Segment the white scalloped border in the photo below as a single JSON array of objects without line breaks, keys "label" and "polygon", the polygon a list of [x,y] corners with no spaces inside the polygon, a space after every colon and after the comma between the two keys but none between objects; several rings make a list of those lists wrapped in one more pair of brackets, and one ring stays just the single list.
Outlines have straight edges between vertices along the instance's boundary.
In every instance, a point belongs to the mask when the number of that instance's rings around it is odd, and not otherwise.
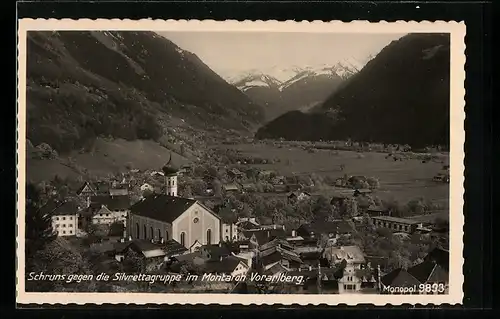
[{"label": "white scalloped border", "polygon": [[[220,305],[349,305],[368,304],[380,306],[463,304],[463,257],[464,195],[465,89],[465,43],[466,27],[464,22],[448,21],[399,21],[393,22],[381,21],[377,22],[359,21],[344,22],[340,21],[308,21],[246,20],[242,21],[234,20],[217,21],[213,20],[105,19],[19,19],[18,24],[18,71],[17,164],[16,263],[17,280],[16,291],[16,301],[20,304],[45,304],[54,305],[77,304],[113,304]],[[295,295],[291,294],[250,295],[234,294],[165,294],[143,293],[32,293],[24,291],[24,226],[24,214],[25,200],[25,187],[18,187],[25,184],[26,158],[26,69],[26,32],[32,30],[97,30],[207,32],[245,32],[378,33],[442,32],[451,34],[450,130],[450,293],[446,295],[418,295],[322,294],[318,295],[308,294]]]}]

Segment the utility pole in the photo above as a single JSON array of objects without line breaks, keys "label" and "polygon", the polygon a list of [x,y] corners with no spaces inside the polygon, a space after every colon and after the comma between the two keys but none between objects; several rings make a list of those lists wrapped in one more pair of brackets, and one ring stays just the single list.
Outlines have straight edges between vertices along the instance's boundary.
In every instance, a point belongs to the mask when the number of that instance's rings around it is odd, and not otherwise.
[{"label": "utility pole", "polygon": [[322,293],[321,280],[321,265],[319,261],[318,264],[318,269],[317,284],[318,294],[321,294]]}]

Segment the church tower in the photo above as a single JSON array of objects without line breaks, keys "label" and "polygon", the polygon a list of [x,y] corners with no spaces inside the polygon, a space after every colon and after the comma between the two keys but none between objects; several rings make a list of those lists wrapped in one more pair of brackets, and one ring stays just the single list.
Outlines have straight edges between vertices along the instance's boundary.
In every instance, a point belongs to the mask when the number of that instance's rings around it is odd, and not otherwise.
[{"label": "church tower", "polygon": [[173,196],[177,197],[177,191],[178,183],[177,179],[178,175],[178,170],[173,167],[171,163],[172,159],[171,153],[168,161],[162,169],[164,174],[165,174],[165,187],[166,195]]}]

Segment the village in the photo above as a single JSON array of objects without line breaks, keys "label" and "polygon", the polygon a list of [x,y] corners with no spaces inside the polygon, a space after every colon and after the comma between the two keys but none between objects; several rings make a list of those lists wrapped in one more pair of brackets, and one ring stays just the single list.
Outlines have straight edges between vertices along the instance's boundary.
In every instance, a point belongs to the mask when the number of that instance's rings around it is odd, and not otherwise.
[{"label": "village", "polygon": [[[135,168],[103,180],[81,180],[73,183],[57,180],[42,187],[50,199],[41,209],[52,218],[53,229],[58,236],[84,248],[96,271],[108,273],[172,275],[182,274],[187,280],[168,285],[160,283],[112,284],[100,289],[117,291],[256,293],[405,293],[446,293],[448,285],[448,213],[427,207],[418,214],[406,216],[394,207],[388,207],[375,196],[378,181],[364,176],[344,176],[327,181],[308,176],[282,176],[273,171],[250,169],[244,172],[233,166],[210,168],[191,165],[174,165],[171,155],[165,165],[157,170],[141,171]],[[259,280],[270,276],[289,276],[302,279],[288,282]],[[246,280],[206,280],[210,275],[234,278],[246,278]],[[317,184],[327,184],[328,193],[318,193]],[[418,286],[435,288],[415,292],[409,288]],[[449,176],[448,166],[440,176]]]}]

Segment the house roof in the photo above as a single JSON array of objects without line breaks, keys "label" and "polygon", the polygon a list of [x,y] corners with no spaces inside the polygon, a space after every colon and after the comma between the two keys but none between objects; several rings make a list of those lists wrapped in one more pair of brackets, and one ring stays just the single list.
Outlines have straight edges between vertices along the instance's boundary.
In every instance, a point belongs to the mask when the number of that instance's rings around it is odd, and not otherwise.
[{"label": "house roof", "polygon": [[229,257],[225,257],[220,260],[215,261],[211,261],[204,263],[203,268],[207,273],[217,273],[222,274],[220,273],[228,274],[233,272],[240,263],[245,264],[240,258],[233,256],[227,256]]},{"label": "house roof", "polygon": [[127,188],[113,188],[109,190],[111,196],[125,196],[129,193]]},{"label": "house roof", "polygon": [[353,228],[349,222],[345,220],[336,220],[338,221],[323,222],[325,221],[301,225],[300,228],[305,229],[307,233],[322,234],[343,234],[352,232]]},{"label": "house roof", "polygon": [[102,206],[106,206],[109,210],[114,211],[121,210],[125,210],[130,208],[130,199],[128,195],[99,195],[91,197],[91,207],[98,210]]},{"label": "house roof", "polygon": [[389,273],[381,278],[381,282],[386,286],[403,287],[412,287],[421,283],[413,276],[406,271],[406,270],[399,268]]},{"label": "house roof", "polygon": [[167,240],[163,245],[162,243],[163,248],[167,255],[177,254],[181,254],[189,250],[174,239],[169,239],[171,240]]},{"label": "house roof", "polygon": [[341,260],[345,260],[348,262],[363,264],[365,263],[364,255],[361,249],[357,246],[344,246],[340,247],[329,247],[324,250],[332,259],[336,263],[343,261]]},{"label": "house roof", "polygon": [[147,217],[153,219],[171,223],[197,202],[196,200],[179,197],[170,196],[162,194],[153,194],[138,202],[130,208],[132,214]]},{"label": "house roof", "polygon": [[389,261],[388,257],[370,256],[365,256],[365,259],[367,263],[370,263],[372,268],[379,266],[382,268],[387,268],[388,266]]},{"label": "house roof", "polygon": [[286,250],[287,249],[282,249],[279,247],[274,247],[269,249],[268,249],[260,253],[260,261],[265,265],[271,264],[272,263],[283,259],[300,263],[302,263],[302,261],[299,255],[292,251]]},{"label": "house roof", "polygon": [[291,250],[293,247],[285,240],[278,238],[276,238],[264,244],[259,247],[260,250],[265,250],[275,246],[285,247]]},{"label": "house roof", "polygon": [[423,262],[412,267],[408,269],[408,273],[409,273],[414,277],[421,283],[427,283],[431,278],[433,276],[434,281],[442,281],[440,282],[448,281],[448,272],[441,267],[437,264],[429,260]]},{"label": "house roof", "polygon": [[81,195],[83,191],[86,187],[89,187],[92,192],[95,192],[91,184],[90,183],[86,181],[87,182],[85,182],[77,189],[76,193],[77,195]]},{"label": "house roof", "polygon": [[414,220],[403,218],[388,216],[374,216],[370,218],[383,221],[393,222],[398,223],[411,225],[418,224],[421,222]]},{"label": "house roof", "polygon": [[223,186],[224,190],[228,191],[231,190],[239,190],[239,188],[237,184],[226,184]]},{"label": "house roof", "polygon": [[275,275],[281,273],[285,273],[290,270],[286,268],[285,267],[278,263],[268,269],[263,273],[266,275]]},{"label": "house roof", "polygon": [[172,257],[174,259],[180,262],[184,262],[183,261],[187,262],[191,262],[196,258],[201,258],[201,252],[197,251],[196,252],[180,255]]},{"label": "house roof", "polygon": [[425,260],[430,260],[436,263],[440,266],[445,270],[448,271],[449,269],[449,251],[442,248],[434,248],[425,258]]},{"label": "house roof", "polygon": [[245,237],[250,238],[254,235],[257,242],[260,246],[276,238],[286,238],[286,234],[284,230],[282,229],[266,229],[268,230],[264,230],[248,231],[244,232]]},{"label": "house roof", "polygon": [[223,257],[231,255],[231,252],[229,248],[224,245],[218,246],[220,245],[204,245],[200,247],[202,248],[201,249],[206,251],[210,254],[212,259],[218,259],[221,257]]},{"label": "house roof", "polygon": [[72,201],[64,201],[60,202],[52,200],[43,205],[40,209],[42,213],[48,214],[52,216],[65,215],[72,215],[77,214],[80,210],[80,208],[76,202]]}]

